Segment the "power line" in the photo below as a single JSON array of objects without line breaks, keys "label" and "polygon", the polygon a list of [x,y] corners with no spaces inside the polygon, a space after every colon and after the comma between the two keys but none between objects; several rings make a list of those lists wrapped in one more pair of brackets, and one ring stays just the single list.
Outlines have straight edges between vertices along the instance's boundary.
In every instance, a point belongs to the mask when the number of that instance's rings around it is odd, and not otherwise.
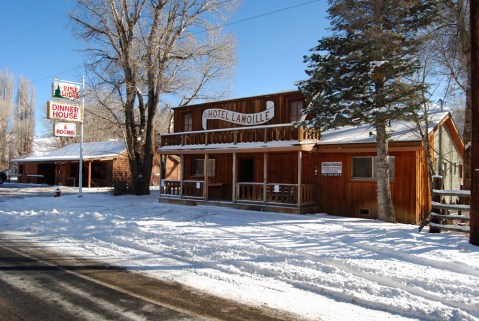
[{"label": "power line", "polygon": [[[322,0],[312,0],[314,1],[310,1],[298,4],[283,8],[264,13],[254,16],[235,21],[231,22],[232,23],[227,23],[217,27],[211,28],[205,31],[198,33],[201,33],[218,29],[223,27],[241,23],[277,13],[290,10],[295,8],[300,7],[314,3],[320,2]],[[59,75],[63,74],[80,69],[84,68],[81,66],[82,67],[78,67],[68,70],[64,71],[47,76],[41,78],[33,81],[31,82],[33,83],[53,77]]]},{"label": "power line", "polygon": [[22,11],[22,13],[11,18],[5,21],[1,24],[0,25],[0,29],[2,29],[7,26],[11,24],[14,20],[15,21],[31,12],[42,5],[48,1],[46,0],[39,2],[35,5],[30,7],[29,9]]},{"label": "power line", "polygon": [[318,2],[322,1],[320,0],[314,0],[312,1],[311,1],[299,4],[284,8],[275,10],[247,18],[229,23],[223,25],[220,27],[228,26],[236,24],[255,19],[270,15],[289,10],[299,7],[307,5]]},{"label": "power line", "polygon": [[70,72],[84,68],[82,67],[84,66],[79,66],[81,67],[78,67],[68,70],[52,74],[51,75],[40,78],[31,82],[32,83],[38,82],[56,76]]}]

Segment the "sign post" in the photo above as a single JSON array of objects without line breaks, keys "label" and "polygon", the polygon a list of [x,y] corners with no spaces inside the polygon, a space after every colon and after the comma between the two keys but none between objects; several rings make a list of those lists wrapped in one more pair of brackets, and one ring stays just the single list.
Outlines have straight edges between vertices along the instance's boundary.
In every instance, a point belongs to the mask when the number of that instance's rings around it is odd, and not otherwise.
[{"label": "sign post", "polygon": [[[54,128],[54,136],[72,137],[76,136],[76,122],[80,122],[80,145],[79,168],[78,178],[79,180],[79,197],[82,197],[83,159],[83,122],[84,102],[85,92],[84,94],[85,82],[83,75],[81,84],[75,82],[59,80],[54,80],[52,88],[52,96],[53,100],[47,102],[47,118],[50,119],[66,121],[70,123],[55,123]],[[81,94],[81,104],[79,104],[80,96]]]},{"label": "sign post", "polygon": [[[80,150],[79,171],[79,193],[78,197],[82,197],[82,182],[83,174],[82,176],[83,168],[83,118],[80,124]],[[81,92],[82,96],[82,102],[81,107],[82,105],[82,110],[84,110],[84,105],[85,91],[84,93],[85,84],[84,75],[82,75],[82,88]]]}]

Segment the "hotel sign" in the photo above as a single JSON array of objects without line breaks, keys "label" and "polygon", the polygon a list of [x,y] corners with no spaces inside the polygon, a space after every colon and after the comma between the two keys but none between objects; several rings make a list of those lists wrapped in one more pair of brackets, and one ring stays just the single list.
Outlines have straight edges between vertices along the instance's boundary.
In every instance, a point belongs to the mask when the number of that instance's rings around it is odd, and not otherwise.
[{"label": "hotel sign", "polygon": [[54,136],[59,137],[73,137],[77,136],[76,133],[76,124],[74,123],[55,123],[54,126]]},{"label": "hotel sign", "polygon": [[246,126],[250,126],[262,124],[266,123],[274,117],[274,101],[266,101],[266,109],[262,112],[250,114],[239,113],[234,111],[216,108],[207,109],[203,112],[202,117],[202,126],[205,131],[207,128],[207,120],[212,119],[217,119],[222,120],[240,125]]},{"label": "hotel sign", "polygon": [[53,88],[52,86],[53,91],[52,94],[53,98],[61,98],[73,100],[76,100],[80,98],[80,86],[76,84],[64,82],[54,81],[53,84]]},{"label": "hotel sign", "polygon": [[64,121],[81,122],[82,120],[82,108],[77,104],[64,103],[60,102],[52,101],[47,101],[47,118],[50,119],[62,120]]}]

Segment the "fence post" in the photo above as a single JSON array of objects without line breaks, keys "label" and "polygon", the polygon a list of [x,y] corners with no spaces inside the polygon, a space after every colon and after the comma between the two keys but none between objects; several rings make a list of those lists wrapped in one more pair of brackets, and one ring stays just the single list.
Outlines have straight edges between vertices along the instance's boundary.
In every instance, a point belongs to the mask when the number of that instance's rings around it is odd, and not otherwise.
[{"label": "fence post", "polygon": [[[443,177],[441,176],[434,176],[433,179],[432,189],[441,190],[443,189]],[[441,202],[441,195],[432,193],[432,200],[436,202]],[[438,228],[435,228],[430,225],[429,233],[439,233],[442,231]],[[431,215],[430,222],[431,223],[441,224],[441,219],[437,218],[433,218]]]}]

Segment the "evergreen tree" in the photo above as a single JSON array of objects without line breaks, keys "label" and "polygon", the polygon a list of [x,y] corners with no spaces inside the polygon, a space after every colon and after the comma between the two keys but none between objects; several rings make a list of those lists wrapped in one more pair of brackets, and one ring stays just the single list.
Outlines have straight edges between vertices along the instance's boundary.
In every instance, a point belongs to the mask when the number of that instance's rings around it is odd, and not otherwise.
[{"label": "evergreen tree", "polygon": [[310,79],[300,82],[299,87],[310,103],[304,112],[312,116],[309,123],[320,129],[329,129],[347,125],[372,124],[376,129],[377,155],[376,163],[378,202],[378,218],[385,221],[394,222],[395,218],[389,183],[388,142],[387,125],[390,120],[409,118],[421,105],[420,93],[424,85],[411,81],[413,73],[421,66],[416,56],[420,49],[424,36],[421,31],[430,24],[435,16],[435,0],[330,0],[328,11],[332,26],[332,35],[321,39],[310,55],[304,58],[308,66],[306,72]]}]

